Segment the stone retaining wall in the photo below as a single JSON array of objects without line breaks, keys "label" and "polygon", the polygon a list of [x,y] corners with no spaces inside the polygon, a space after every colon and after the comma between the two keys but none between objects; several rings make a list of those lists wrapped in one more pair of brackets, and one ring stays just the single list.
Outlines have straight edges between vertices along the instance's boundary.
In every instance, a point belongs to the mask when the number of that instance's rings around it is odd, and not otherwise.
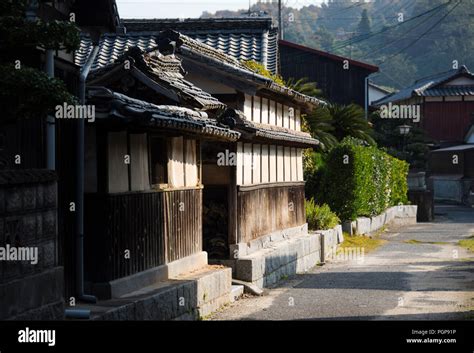
[{"label": "stone retaining wall", "polygon": [[360,217],[353,221],[346,221],[342,223],[342,227],[343,231],[351,235],[364,235],[376,232],[389,223],[393,223],[403,225],[413,224],[417,222],[417,205],[401,205],[389,208],[381,214],[370,218],[366,217]]}]

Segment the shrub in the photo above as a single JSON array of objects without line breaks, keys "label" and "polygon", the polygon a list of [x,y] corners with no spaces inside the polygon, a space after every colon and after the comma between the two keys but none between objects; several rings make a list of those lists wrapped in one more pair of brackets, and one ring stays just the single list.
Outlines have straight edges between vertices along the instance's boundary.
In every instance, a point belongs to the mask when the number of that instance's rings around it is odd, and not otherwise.
[{"label": "shrub", "polygon": [[305,186],[305,194],[311,197],[316,196],[321,182],[321,178],[326,164],[325,159],[325,155],[321,153],[315,151],[311,149],[308,149],[303,152],[304,179],[306,181]]},{"label": "shrub", "polygon": [[352,140],[342,143],[330,152],[326,167],[322,177],[318,195],[321,202],[327,203],[334,212],[343,220],[353,220],[361,216],[372,216],[382,213],[386,208],[402,203],[407,203],[407,184],[408,164],[389,155],[373,146],[364,146]]},{"label": "shrub", "polygon": [[318,206],[315,202],[313,197],[305,202],[306,216],[309,228],[312,230],[324,230],[333,228],[340,223],[340,220],[335,213],[332,212],[330,208],[327,204],[319,205]]}]

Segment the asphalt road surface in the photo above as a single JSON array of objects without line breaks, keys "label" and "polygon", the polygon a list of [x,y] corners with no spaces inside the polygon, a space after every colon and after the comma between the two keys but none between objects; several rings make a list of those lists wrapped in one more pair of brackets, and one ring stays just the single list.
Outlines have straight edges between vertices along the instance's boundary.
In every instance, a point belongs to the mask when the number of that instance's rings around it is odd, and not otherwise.
[{"label": "asphalt road surface", "polygon": [[212,316],[210,320],[311,320],[315,319],[330,320],[432,320],[474,319],[474,254],[457,245],[458,241],[474,234],[474,208],[466,208],[454,206],[436,206],[436,221],[432,223],[420,223],[410,226],[389,228],[381,237],[387,241],[376,250],[365,255],[363,262],[353,261],[335,261],[322,266],[317,266],[307,273],[294,276],[267,290],[264,296],[243,298]]}]

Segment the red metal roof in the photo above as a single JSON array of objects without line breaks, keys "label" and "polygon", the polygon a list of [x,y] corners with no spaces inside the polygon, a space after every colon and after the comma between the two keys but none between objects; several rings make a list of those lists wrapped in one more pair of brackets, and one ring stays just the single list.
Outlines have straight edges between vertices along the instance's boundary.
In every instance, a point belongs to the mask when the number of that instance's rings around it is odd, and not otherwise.
[{"label": "red metal roof", "polygon": [[298,44],[291,42],[283,40],[279,40],[279,44],[297,49],[311,53],[316,55],[323,56],[329,58],[333,60],[340,61],[348,60],[350,64],[361,67],[373,72],[379,72],[379,67],[369,64],[351,59],[326,52]]}]

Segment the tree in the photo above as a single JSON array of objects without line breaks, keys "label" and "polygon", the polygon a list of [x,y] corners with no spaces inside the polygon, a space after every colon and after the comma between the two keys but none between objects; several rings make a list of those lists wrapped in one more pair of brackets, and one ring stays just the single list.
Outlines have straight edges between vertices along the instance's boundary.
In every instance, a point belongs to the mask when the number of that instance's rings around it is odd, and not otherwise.
[{"label": "tree", "polygon": [[332,121],[332,125],[334,129],[333,135],[338,141],[342,141],[347,136],[353,137],[364,141],[371,145],[376,145],[376,143],[372,136],[373,132],[371,125],[365,118],[365,111],[359,106],[354,104],[348,105],[329,104],[320,108],[319,114],[328,116]]},{"label": "tree", "polygon": [[367,9],[364,9],[362,12],[360,21],[357,28],[358,35],[366,35],[371,33],[371,22],[368,13]]},{"label": "tree", "polygon": [[301,78],[297,80],[294,78],[289,78],[286,82],[286,86],[289,88],[299,92],[306,95],[314,97],[320,97],[322,96],[322,92],[321,90],[317,88],[317,83],[315,82],[309,82],[309,78]]},{"label": "tree", "polygon": [[61,80],[48,77],[45,73],[38,69],[38,63],[31,58],[36,58],[37,48],[71,51],[78,48],[80,42],[79,31],[73,22],[54,21],[46,22],[39,20],[26,19],[26,13],[29,2],[25,0],[8,1],[0,0],[0,75],[2,79],[0,83],[0,108],[2,112],[0,123],[7,123],[18,119],[39,118],[44,117],[47,113],[52,111],[56,105],[65,103],[75,103],[75,97],[69,93]]}]

